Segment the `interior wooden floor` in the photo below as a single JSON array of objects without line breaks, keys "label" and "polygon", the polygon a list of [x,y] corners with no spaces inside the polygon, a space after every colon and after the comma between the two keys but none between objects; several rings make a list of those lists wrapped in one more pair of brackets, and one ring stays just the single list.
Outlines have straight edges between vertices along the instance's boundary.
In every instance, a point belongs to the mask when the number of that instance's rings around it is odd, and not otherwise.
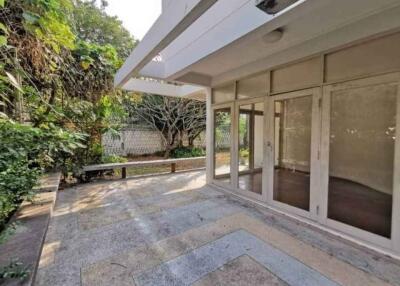
[{"label": "interior wooden floor", "polygon": [[[361,184],[340,178],[330,177],[329,186],[328,209],[328,217],[334,220],[368,231],[389,238],[391,233],[392,201],[392,196],[375,190]],[[285,169],[276,169],[274,179],[274,200],[309,211],[310,193],[310,177],[308,173],[299,172],[295,172]],[[239,175],[239,188],[250,191],[261,194],[262,190],[262,176],[260,171],[256,173]]]}]

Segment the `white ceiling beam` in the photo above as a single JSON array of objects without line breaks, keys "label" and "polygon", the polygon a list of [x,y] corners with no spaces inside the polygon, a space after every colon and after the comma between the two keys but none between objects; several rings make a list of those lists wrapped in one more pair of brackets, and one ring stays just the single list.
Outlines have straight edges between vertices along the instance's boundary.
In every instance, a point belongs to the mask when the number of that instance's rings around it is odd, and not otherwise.
[{"label": "white ceiling beam", "polygon": [[131,78],[122,88],[128,91],[133,91],[145,93],[154,94],[165,96],[176,97],[185,97],[189,98],[193,97],[198,98],[205,94],[205,89],[202,87],[191,85],[177,85],[155,81],[153,80],[137,79]]},{"label": "white ceiling beam", "polygon": [[150,62],[165,48],[173,41],[197,19],[214,4],[218,0],[175,0],[174,5],[169,5],[165,11],[160,16],[150,29],[143,39],[131,54],[116,75],[114,83],[116,87],[120,87],[126,83],[131,78],[137,75],[142,68]]}]

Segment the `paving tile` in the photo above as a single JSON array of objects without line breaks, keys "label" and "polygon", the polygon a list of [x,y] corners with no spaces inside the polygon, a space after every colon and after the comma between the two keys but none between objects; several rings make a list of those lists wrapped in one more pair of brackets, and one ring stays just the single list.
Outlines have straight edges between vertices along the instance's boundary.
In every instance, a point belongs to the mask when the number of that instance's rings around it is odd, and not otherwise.
[{"label": "paving tile", "polygon": [[221,219],[216,222],[213,222],[200,227],[191,229],[181,234],[158,241],[151,245],[142,246],[129,251],[103,260],[86,267],[82,268],[83,285],[95,285],[99,277],[104,277],[95,273],[107,273],[103,276],[113,277],[119,277],[121,269],[114,273],[110,272],[110,265],[116,263],[126,266],[125,275],[138,275],[142,272],[161,263],[177,257],[185,253],[219,238],[232,231],[234,227],[230,222],[235,221],[236,215],[232,215]]},{"label": "paving tile", "polygon": [[78,265],[68,264],[60,264],[58,265],[54,265],[50,267],[43,269],[37,272],[34,285],[37,286],[80,286],[81,284],[80,273],[80,269]]},{"label": "paving tile", "polygon": [[[104,227],[82,232],[70,239],[67,232],[64,236],[61,234],[50,234],[50,239],[45,242],[49,243],[57,241],[53,237],[62,238],[55,254],[55,263],[74,263],[78,265],[87,265],[117,254],[122,253],[147,243],[156,242],[170,236],[176,235],[185,231],[217,220],[225,216],[236,212],[237,208],[226,205],[218,209],[216,203],[209,201],[200,202],[172,209],[158,213],[139,217],[108,225]],[[58,230],[63,224],[56,224]]]},{"label": "paving tile", "polygon": [[64,240],[71,240],[75,238],[79,235],[78,218],[77,214],[73,213],[71,214],[57,215],[53,215],[50,221],[46,237],[46,243],[54,242]]},{"label": "paving tile", "polygon": [[[262,279],[274,285],[292,282],[289,274],[280,272],[279,259],[265,260],[264,253],[272,253],[271,248],[277,251],[279,257],[286,257],[286,263],[295,261],[296,266],[309,271],[293,271],[299,273],[316,273],[316,276],[296,277],[296,281],[312,277],[318,279],[322,277],[331,283],[356,286],[389,285],[375,275],[386,278],[394,285],[400,285],[399,273],[400,268],[397,264],[388,262],[380,256],[368,265],[363,265],[372,254],[342,242],[340,247],[334,248],[337,241],[320,232],[294,222],[267,210],[260,210],[250,204],[227,195],[207,186],[201,187],[204,182],[203,172],[194,172],[187,175],[181,174],[157,177],[82,185],[65,192],[59,199],[49,228],[38,274],[39,285],[134,285],[134,278],[140,285],[148,283],[158,285],[185,285],[195,282],[199,285],[232,285],[235,281],[242,285],[251,285]],[[252,252],[243,246],[243,241],[255,243],[259,250]],[[248,234],[220,243],[223,238],[243,232]],[[361,259],[351,262],[349,258],[353,254]],[[268,245],[268,249],[260,249],[258,245]],[[204,249],[213,245],[212,249],[204,252]],[[251,269],[259,269],[252,276]],[[157,272],[159,280],[153,277]],[[351,249],[345,254],[344,249]]]},{"label": "paving tile", "polygon": [[115,223],[121,221],[126,220],[132,217],[129,211],[128,211],[123,207],[117,204],[112,204],[114,205],[102,206],[83,211],[80,211],[78,216],[79,218],[79,228],[84,231],[87,230]]},{"label": "paving tile", "polygon": [[126,254],[121,254],[107,259],[85,268],[82,271],[82,285],[87,286],[95,285],[93,286],[124,285],[134,285],[133,274],[136,273],[140,273],[147,269],[159,264],[162,262],[159,252],[154,248],[146,246],[142,246]]},{"label": "paving tile", "polygon": [[294,286],[337,286],[338,284],[324,276],[318,272],[265,242],[242,230],[239,230],[179,257],[162,264],[135,277],[136,285],[190,285],[211,272],[216,270],[225,264],[243,255],[247,255],[251,257],[261,264],[275,275],[288,284]]},{"label": "paving tile", "polygon": [[362,286],[385,285],[390,285],[373,275],[336,258],[335,256],[315,248],[314,245],[305,243],[292,236],[266,224],[259,220],[244,214],[237,215],[236,222],[237,226],[253,234],[259,238],[266,241],[275,247],[280,249],[294,257],[303,263],[313,268],[342,285]]},{"label": "paving tile", "polygon": [[288,286],[288,284],[281,280],[268,270],[247,255],[244,255],[224,265],[220,268],[202,278],[193,284],[193,286],[215,286],[219,285],[242,286]]}]

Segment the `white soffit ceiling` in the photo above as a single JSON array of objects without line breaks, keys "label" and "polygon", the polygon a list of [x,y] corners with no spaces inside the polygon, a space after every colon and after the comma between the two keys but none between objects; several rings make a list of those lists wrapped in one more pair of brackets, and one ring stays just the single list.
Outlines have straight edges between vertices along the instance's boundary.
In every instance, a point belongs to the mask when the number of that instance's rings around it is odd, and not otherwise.
[{"label": "white soffit ceiling", "polygon": [[[342,27],[358,21],[369,16],[399,5],[400,1],[396,0],[323,0],[312,0],[302,1],[285,12],[275,17],[265,14],[255,7],[253,0],[220,0],[194,23],[161,53],[164,62],[165,76],[168,80],[174,80],[189,72],[215,77],[250,63],[290,48]],[[265,43],[262,36],[279,27],[284,27],[284,37],[276,43]]]}]

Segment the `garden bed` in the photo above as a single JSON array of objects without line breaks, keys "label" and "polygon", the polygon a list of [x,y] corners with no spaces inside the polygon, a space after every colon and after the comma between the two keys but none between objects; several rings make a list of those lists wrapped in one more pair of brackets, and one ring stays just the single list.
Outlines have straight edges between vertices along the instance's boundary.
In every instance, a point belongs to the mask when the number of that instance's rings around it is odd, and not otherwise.
[{"label": "garden bed", "polygon": [[0,266],[8,265],[12,261],[18,261],[21,265],[18,270],[22,273],[26,273],[24,280],[18,279],[8,279],[0,280],[0,285],[32,285],[37,267],[38,262],[41,254],[43,242],[46,234],[51,213],[53,209],[61,176],[58,172],[44,176],[41,180],[38,188],[35,188],[36,195],[33,202],[24,201],[8,223],[8,227],[12,224],[16,226],[15,233],[12,233],[6,242],[0,245]]}]

